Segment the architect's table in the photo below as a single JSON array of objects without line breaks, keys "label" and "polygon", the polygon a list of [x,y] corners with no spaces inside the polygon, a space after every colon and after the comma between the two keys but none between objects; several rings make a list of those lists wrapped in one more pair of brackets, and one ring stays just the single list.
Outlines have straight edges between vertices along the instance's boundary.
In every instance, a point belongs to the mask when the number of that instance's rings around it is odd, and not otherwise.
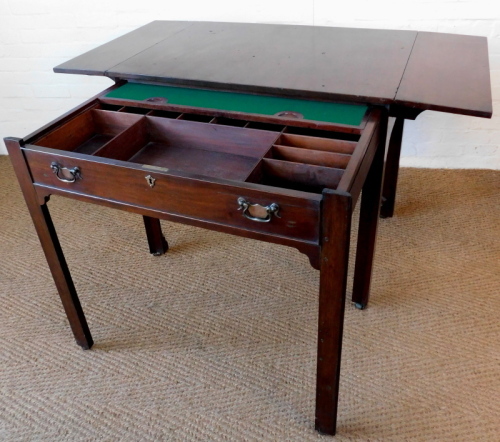
[{"label": "architect's table", "polygon": [[168,250],[158,219],[166,219],[293,247],[306,254],[320,275],[316,410],[316,428],[323,433],[335,434],[351,220],[354,206],[361,195],[360,219],[352,299],[359,309],[367,306],[381,198],[388,115],[397,117],[387,152],[383,211],[386,216],[392,216],[404,119],[413,118],[426,109],[485,117],[492,116],[486,39],[478,37],[397,31],[262,25],[182,22],[154,22],[55,68],[57,72],[105,75],[117,80],[114,86],[27,137],[6,139],[6,144],[76,341],[84,348],[91,348],[93,341],[48,210],[49,195],[55,194],[142,214],[151,254],[160,255]]}]

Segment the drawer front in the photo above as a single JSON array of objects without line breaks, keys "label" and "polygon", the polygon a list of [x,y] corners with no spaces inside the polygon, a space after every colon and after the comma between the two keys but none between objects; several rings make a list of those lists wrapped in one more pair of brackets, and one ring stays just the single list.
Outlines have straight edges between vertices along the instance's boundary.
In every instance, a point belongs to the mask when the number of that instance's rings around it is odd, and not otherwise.
[{"label": "drawer front", "polygon": [[[171,174],[146,166],[137,168],[100,159],[84,159],[74,154],[54,151],[50,149],[40,150],[40,148],[27,145],[23,150],[31,172],[34,183],[57,188],[68,193],[99,197],[112,202],[127,205],[132,205],[160,211],[169,215],[176,215],[257,232],[311,242],[317,242],[319,237],[320,197],[312,194],[311,198],[289,195],[284,191],[270,187],[254,185],[249,183],[229,184],[207,181],[202,178],[186,177]],[[264,222],[251,219],[251,216],[265,218],[265,210],[261,207],[271,207],[270,222]],[[59,167],[59,177],[67,181],[74,181],[68,170],[78,168],[74,182],[65,182],[58,178],[53,163]],[[255,204],[260,205],[246,209],[243,200],[250,205]]]}]

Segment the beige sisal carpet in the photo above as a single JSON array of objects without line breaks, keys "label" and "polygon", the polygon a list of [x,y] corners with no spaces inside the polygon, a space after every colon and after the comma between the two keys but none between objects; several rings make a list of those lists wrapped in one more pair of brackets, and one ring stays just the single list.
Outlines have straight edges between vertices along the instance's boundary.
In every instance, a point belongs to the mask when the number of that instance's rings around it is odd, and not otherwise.
[{"label": "beige sisal carpet", "polygon": [[[292,249],[170,223],[162,223],[172,249],[163,258],[149,255],[140,216],[54,197],[49,206],[96,343],[92,351],[83,351],[75,344],[7,156],[0,159],[0,441],[91,441],[215,440],[282,441],[332,440],[313,431],[318,272],[311,268],[306,257]],[[361,312],[349,304],[346,313],[337,441],[451,441],[500,440],[500,173],[491,171],[462,171],[402,169],[396,216],[380,224],[370,308]]]}]

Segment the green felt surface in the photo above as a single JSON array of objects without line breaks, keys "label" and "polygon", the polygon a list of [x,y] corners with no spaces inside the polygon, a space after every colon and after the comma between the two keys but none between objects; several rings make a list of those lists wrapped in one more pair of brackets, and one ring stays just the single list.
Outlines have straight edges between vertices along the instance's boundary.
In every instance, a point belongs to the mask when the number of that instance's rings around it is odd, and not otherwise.
[{"label": "green felt surface", "polygon": [[154,85],[135,83],[128,83],[106,94],[106,97],[113,98],[137,100],[141,101],[153,97],[162,97],[167,99],[169,104],[190,106],[241,112],[255,114],[273,115],[279,112],[286,111],[298,112],[303,115],[303,119],[358,126],[367,110],[367,106],[336,103],[267,96],[232,92],[226,92],[179,87]]}]

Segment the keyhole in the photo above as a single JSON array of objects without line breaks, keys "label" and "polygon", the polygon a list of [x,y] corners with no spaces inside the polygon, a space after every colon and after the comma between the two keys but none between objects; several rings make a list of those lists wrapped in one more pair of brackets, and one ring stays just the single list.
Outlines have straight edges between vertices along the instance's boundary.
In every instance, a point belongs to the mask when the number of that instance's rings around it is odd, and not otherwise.
[{"label": "keyhole", "polygon": [[147,181],[150,187],[153,188],[155,184],[156,179],[151,176],[152,175],[147,175],[145,178]]}]

